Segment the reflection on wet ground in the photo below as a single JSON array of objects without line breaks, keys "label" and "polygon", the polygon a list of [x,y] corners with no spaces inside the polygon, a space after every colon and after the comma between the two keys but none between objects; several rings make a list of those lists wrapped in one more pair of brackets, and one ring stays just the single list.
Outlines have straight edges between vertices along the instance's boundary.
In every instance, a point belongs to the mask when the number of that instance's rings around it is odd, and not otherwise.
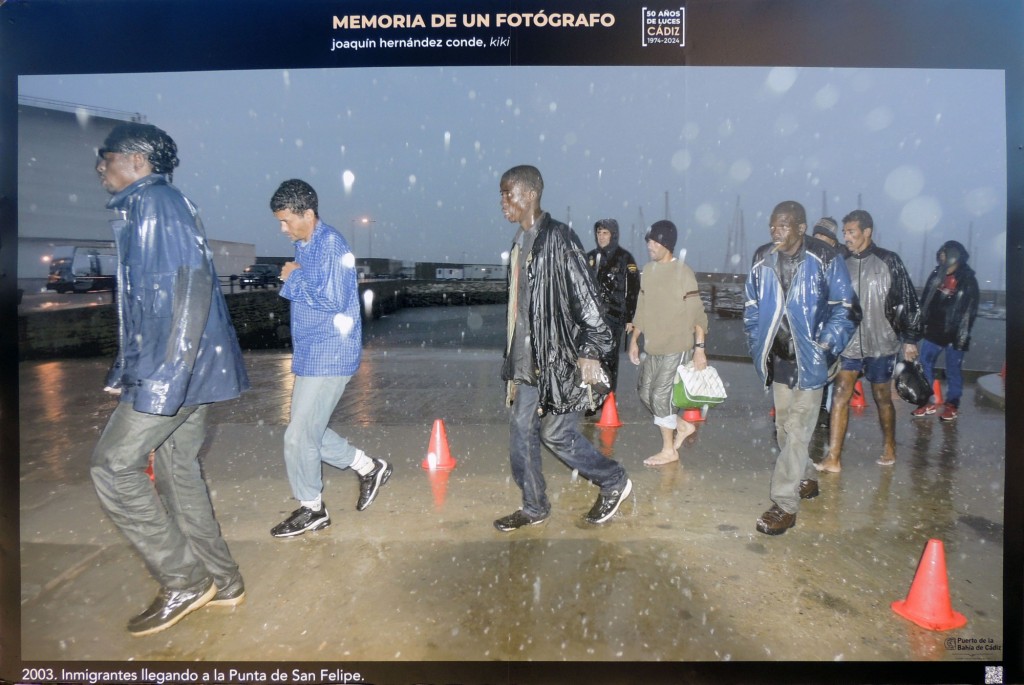
[{"label": "reflection on wet ground", "polygon": [[[635,396],[636,370],[624,358],[616,405],[622,428],[601,428],[588,419],[583,432],[606,454],[623,462],[635,482],[634,494],[610,523],[595,528],[580,521],[598,493],[548,454],[544,466],[554,510],[547,523],[510,534],[496,533],[490,522],[520,505],[507,465],[507,421],[499,377],[500,316],[490,309],[440,309],[433,344],[415,344],[428,324],[418,316],[388,318],[389,334],[370,332],[365,361],[333,415],[332,426],[370,453],[394,461],[396,473],[369,511],[354,512],[358,484],[351,473],[327,469],[324,496],[335,524],[324,531],[287,541],[272,539],[267,531],[293,508],[280,453],[290,394],[289,354],[280,351],[246,354],[253,389],[242,398],[215,407],[203,460],[221,525],[246,578],[249,601],[234,611],[203,610],[168,631],[143,639],[128,638],[123,622],[151,601],[155,588],[147,572],[100,510],[88,479],[88,458],[115,400],[101,391],[108,359],[21,364],[22,657],[43,660],[368,661],[817,661],[990,660],[995,656],[947,649],[944,633],[929,632],[895,615],[888,605],[906,597],[928,538],[944,541],[952,605],[970,621],[951,635],[1002,641],[1004,415],[966,395],[959,422],[913,421],[908,406],[899,406],[897,465],[886,469],[873,463],[881,440],[873,405],[851,417],[843,474],[822,474],[820,497],[804,502],[795,529],[775,539],[754,532],[754,519],[765,509],[774,450],[769,397],[757,388],[748,362],[715,361],[730,394],[683,447],[681,462],[652,470],[640,463],[661,441]],[[433,420],[445,421],[455,470],[434,474],[422,468]]]}]

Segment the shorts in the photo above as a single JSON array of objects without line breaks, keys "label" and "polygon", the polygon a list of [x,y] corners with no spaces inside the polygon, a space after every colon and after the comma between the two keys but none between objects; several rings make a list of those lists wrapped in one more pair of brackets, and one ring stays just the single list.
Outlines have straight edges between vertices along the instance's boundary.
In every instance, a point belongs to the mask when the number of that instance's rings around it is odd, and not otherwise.
[{"label": "shorts", "polygon": [[871,384],[883,384],[892,381],[897,354],[892,354],[878,357],[854,358],[841,357],[840,371],[856,371],[862,374]]}]

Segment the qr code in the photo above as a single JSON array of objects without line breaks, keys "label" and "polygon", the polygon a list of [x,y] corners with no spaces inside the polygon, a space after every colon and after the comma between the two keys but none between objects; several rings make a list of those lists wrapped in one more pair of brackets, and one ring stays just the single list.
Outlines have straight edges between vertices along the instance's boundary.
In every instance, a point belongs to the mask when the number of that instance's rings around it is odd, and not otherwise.
[{"label": "qr code", "polygon": [[1003,685],[1004,682],[1003,677],[1003,666],[985,666],[985,674],[984,681],[985,685]]}]

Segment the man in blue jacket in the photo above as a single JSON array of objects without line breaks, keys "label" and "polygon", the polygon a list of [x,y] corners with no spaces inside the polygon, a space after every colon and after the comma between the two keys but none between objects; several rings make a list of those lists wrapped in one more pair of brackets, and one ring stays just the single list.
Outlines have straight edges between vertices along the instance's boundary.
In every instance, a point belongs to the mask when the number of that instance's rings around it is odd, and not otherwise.
[{"label": "man in blue jacket", "polygon": [[[170,181],[178,162],[176,144],[163,130],[149,124],[129,123],[115,126],[100,150],[96,167],[102,186],[113,195],[107,206],[120,214],[112,223],[118,254],[117,304],[119,317],[119,350],[104,389],[121,396],[92,454],[91,474],[102,507],[138,552],[161,587],[150,608],[128,621],[128,631],[137,637],[165,630],[205,604],[232,606],[244,601],[244,583],[217,523],[198,459],[210,403],[236,398],[249,386],[239,347],[220,288],[206,236],[195,206]],[[154,488],[146,472],[153,451]]]},{"label": "man in blue jacket", "polygon": [[856,300],[844,262],[834,249],[823,242],[806,238],[806,214],[803,205],[790,200],[775,206],[769,222],[772,242],[757,249],[745,286],[744,324],[749,351],[761,382],[772,388],[779,450],[769,491],[773,505],[755,522],[758,532],[776,536],[794,526],[801,499],[817,497],[819,490],[808,447],[816,422],[823,387],[829,379],[830,369],[855,330],[857,314]]},{"label": "man in blue jacket", "polygon": [[285,264],[281,272],[282,285],[280,296],[290,301],[293,385],[290,420],[284,436],[284,459],[293,496],[301,505],[270,531],[275,538],[292,537],[330,526],[330,517],[322,499],[322,463],[357,472],[361,491],[355,508],[360,512],[369,507],[394,470],[384,459],[371,458],[327,426],[330,418],[352,376],[360,366],[362,347],[361,311],[355,257],[345,239],[336,229],[319,220],[317,192],[305,181],[293,178],[282,183],[270,200],[270,207],[282,230],[295,244],[295,260]]}]

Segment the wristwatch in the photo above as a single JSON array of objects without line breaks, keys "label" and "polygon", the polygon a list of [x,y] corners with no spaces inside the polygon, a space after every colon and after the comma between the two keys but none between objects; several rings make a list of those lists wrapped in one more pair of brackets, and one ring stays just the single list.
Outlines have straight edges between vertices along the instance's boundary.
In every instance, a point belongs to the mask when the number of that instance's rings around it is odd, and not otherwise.
[{"label": "wristwatch", "polygon": [[697,348],[705,348],[705,342],[698,342],[693,345]]}]

